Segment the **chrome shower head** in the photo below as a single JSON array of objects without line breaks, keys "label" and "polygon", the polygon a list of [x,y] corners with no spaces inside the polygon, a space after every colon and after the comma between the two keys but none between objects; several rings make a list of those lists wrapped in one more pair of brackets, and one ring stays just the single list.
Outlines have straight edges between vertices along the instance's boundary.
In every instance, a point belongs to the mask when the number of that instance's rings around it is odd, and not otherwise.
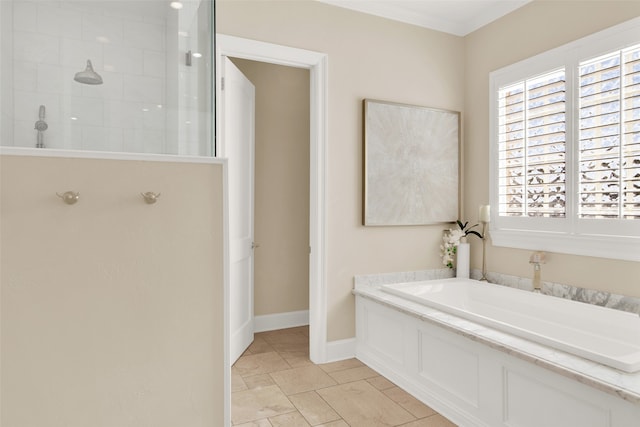
[{"label": "chrome shower head", "polygon": [[76,81],[83,84],[96,85],[103,84],[103,79],[99,74],[94,71],[91,61],[87,60],[86,70],[76,73],[74,79]]}]

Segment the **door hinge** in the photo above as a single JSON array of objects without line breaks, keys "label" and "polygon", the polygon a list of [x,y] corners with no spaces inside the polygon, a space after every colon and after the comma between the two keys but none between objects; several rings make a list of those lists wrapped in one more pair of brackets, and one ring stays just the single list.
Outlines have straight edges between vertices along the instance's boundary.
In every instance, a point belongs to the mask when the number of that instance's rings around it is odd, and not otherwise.
[{"label": "door hinge", "polygon": [[224,91],[225,89],[225,79],[223,76],[221,79],[221,90]]}]

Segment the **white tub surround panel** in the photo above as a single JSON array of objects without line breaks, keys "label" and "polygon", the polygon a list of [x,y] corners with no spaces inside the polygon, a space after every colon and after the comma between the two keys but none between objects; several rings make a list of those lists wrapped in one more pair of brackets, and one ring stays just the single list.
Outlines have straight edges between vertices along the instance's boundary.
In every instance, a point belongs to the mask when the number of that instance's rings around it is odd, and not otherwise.
[{"label": "white tub surround panel", "polygon": [[460,426],[564,426],[568,425],[622,427],[636,425],[640,416],[640,374],[630,374],[488,327],[382,291],[381,284],[364,284],[376,280],[366,276],[356,279],[356,353],[357,357]]}]

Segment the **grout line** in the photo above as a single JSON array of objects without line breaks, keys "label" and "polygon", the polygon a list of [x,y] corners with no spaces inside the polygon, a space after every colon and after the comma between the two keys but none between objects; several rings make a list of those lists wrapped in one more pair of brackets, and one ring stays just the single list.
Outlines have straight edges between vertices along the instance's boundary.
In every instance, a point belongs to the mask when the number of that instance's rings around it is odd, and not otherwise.
[{"label": "grout line", "polygon": [[[282,414],[274,415],[271,418],[295,412],[299,413],[304,420],[311,426],[311,422],[291,400],[289,396],[312,392],[317,396],[332,410],[339,416],[339,419],[333,420],[331,422],[343,421],[347,426],[351,426],[341,415],[318,391],[329,388],[362,381],[366,382],[392,402],[409,413],[415,419],[409,423],[434,417],[441,416],[438,412],[419,418],[401,404],[390,397],[384,392],[398,386],[382,375],[378,372],[369,367],[376,373],[376,376],[367,378],[361,378],[343,383],[338,383],[332,375],[333,374],[369,366],[357,359],[361,364],[360,366],[349,367],[329,372],[327,372],[319,365],[311,363],[312,366],[318,366],[324,374],[330,377],[336,384],[315,388],[311,390],[294,393],[290,395],[285,394],[279,384],[277,384],[272,374],[288,370],[298,368],[291,365],[281,352],[273,348],[271,351],[262,353],[254,353],[250,352],[242,355],[255,355],[275,352],[289,367],[288,369],[283,369],[266,372],[261,374],[244,375],[239,375],[242,380],[249,377],[259,375],[269,375],[269,376],[278,390],[290,403],[294,410]],[[382,378],[390,382],[393,386],[383,389],[379,389],[368,382],[377,378]],[[268,416],[254,421],[266,420],[270,426],[273,426]],[[308,337],[298,332],[282,332],[286,334],[301,334],[308,341]],[[277,335],[277,331],[267,331],[259,334],[271,333],[273,335]],[[274,344],[265,339],[265,341],[270,347]],[[310,359],[307,354],[306,359]]]}]

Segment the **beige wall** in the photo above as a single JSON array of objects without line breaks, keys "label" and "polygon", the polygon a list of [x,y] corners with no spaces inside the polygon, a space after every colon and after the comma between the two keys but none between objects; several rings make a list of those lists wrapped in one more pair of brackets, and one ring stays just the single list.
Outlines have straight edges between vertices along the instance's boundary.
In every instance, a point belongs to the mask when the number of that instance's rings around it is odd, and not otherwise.
[{"label": "beige wall", "polygon": [[[342,9],[311,1],[251,1],[217,0],[217,32],[322,52],[329,55],[328,231],[328,340],[353,337],[354,333],[354,303],[350,293],[353,275],[371,273],[440,268],[439,245],[442,227],[386,227],[374,228],[361,226],[362,168],[362,98],[371,98],[462,111],[464,150],[464,218],[476,221],[478,205],[488,203],[488,75],[490,71],[639,15],[640,2],[614,1],[536,1],[465,38],[457,37]],[[542,272],[543,279],[640,296],[640,263],[554,254],[550,254]],[[488,247],[488,266],[491,271],[528,277],[532,275],[527,251]],[[473,240],[472,267],[479,268],[481,263],[480,244]]]},{"label": "beige wall", "polygon": [[255,159],[255,240],[260,246],[254,251],[254,315],[264,315],[309,310],[309,162],[310,102],[309,70],[234,58],[232,61],[256,87]]},{"label": "beige wall", "polygon": [[[466,197],[465,217],[473,220],[477,219],[479,205],[489,203],[489,110],[489,72],[630,19],[640,15],[640,1],[542,1],[538,0],[465,37],[465,117],[464,122],[466,165],[464,185]],[[640,263],[551,253],[547,256],[547,262],[542,268],[542,279],[551,281],[635,296],[640,296]],[[493,247],[489,245],[487,249],[487,270],[519,276],[532,277],[533,271],[528,262],[530,251]],[[473,246],[472,267],[481,268],[481,245],[476,242]]]},{"label": "beige wall", "polygon": [[464,105],[464,52],[461,38],[335,7],[312,1],[249,1],[218,0],[216,11],[216,32],[321,52],[328,54],[329,112],[327,175],[327,237],[328,337],[330,341],[354,337],[354,319],[353,276],[358,274],[440,268],[439,247],[442,226],[414,227],[365,227],[361,226],[362,210],[362,99],[369,98],[461,111]]},{"label": "beige wall", "polygon": [[[219,426],[223,424],[223,385],[222,165],[9,156],[0,156],[1,182],[0,266],[1,302],[1,426]],[[55,193],[68,190],[80,191],[80,201],[74,206],[64,205]],[[139,194],[144,191],[162,192],[157,205],[146,205]]]}]

